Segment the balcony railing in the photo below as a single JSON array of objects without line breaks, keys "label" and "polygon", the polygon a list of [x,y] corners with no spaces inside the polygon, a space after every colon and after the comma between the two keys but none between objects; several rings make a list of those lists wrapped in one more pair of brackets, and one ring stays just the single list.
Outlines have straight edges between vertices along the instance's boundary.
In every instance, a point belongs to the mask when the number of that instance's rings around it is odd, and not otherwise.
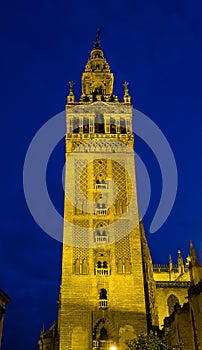
[{"label": "balcony railing", "polygon": [[106,189],[107,189],[107,184],[101,183],[99,184],[95,184],[95,188],[96,190],[101,189],[101,190]]},{"label": "balcony railing", "polygon": [[107,243],[108,241],[108,236],[95,236],[95,242],[98,243]]},{"label": "balcony railing", "polygon": [[104,299],[100,299],[98,300],[99,308],[102,309],[107,309],[108,307],[108,300]]},{"label": "balcony railing", "polygon": [[113,341],[97,340],[93,340],[93,350],[103,349],[104,350],[104,349],[109,350],[111,346],[115,345],[114,344],[114,342]]},{"label": "balcony railing", "polygon": [[110,269],[108,268],[96,268],[95,270],[95,274],[98,275],[109,275],[110,273]]},{"label": "balcony railing", "polygon": [[98,215],[107,215],[107,209],[101,208],[96,208],[95,210],[95,214]]}]

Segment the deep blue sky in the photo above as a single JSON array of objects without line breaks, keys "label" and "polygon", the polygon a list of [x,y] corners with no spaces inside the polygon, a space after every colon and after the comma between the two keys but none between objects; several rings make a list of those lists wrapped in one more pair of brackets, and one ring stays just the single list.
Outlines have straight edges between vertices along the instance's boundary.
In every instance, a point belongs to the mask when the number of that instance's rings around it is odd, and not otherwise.
[{"label": "deep blue sky", "polygon": [[[101,44],[115,77],[115,94],[122,98],[122,83],[125,79],[129,81],[134,106],[147,115],[162,129],[173,150],[179,171],[179,182],[177,198],[171,214],[162,228],[154,235],[147,234],[154,263],[167,263],[170,252],[176,261],[177,249],[181,248],[184,259],[188,253],[189,239],[193,240],[198,255],[202,255],[202,226],[201,203],[202,194],[201,183],[202,174],[201,155],[202,123],[202,46],[202,4],[200,0],[144,0],[99,2],[38,0],[33,1],[9,0],[1,3],[0,22],[1,56],[0,54],[1,78],[1,209],[0,232],[1,236],[0,259],[1,274],[0,287],[6,291],[12,299],[7,309],[5,322],[3,350],[37,349],[37,342],[41,326],[44,321],[46,329],[57,317],[57,300],[60,280],[61,260],[61,244],[51,238],[40,229],[31,217],[24,198],[22,182],[22,174],[24,158],[31,139],[40,127],[50,118],[64,109],[69,80],[75,80],[75,93],[78,99],[80,95],[80,78],[94,41],[97,28],[102,27]],[[144,221],[147,232],[160,197],[161,189],[161,179],[158,165],[152,153],[141,140],[137,139],[136,150],[147,166],[152,184],[152,196],[150,205]],[[64,162],[64,145],[62,141],[56,148],[50,160],[47,179],[51,196],[58,209],[62,212],[63,202],[63,192],[61,182],[61,172]]]}]

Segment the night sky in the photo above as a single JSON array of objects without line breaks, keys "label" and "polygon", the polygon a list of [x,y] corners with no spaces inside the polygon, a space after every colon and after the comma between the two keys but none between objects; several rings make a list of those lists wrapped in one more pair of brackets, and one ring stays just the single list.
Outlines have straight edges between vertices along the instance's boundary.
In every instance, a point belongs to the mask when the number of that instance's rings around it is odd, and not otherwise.
[{"label": "night sky", "polygon": [[[7,308],[4,329],[3,350],[37,349],[37,342],[43,322],[46,329],[57,319],[57,302],[61,272],[61,244],[50,237],[40,229],[33,219],[26,204],[23,189],[23,165],[26,152],[33,137],[40,127],[50,118],[64,109],[69,81],[75,81],[75,94],[78,101],[81,91],[81,76],[93,45],[97,29],[101,27],[101,46],[115,76],[115,93],[121,99],[123,95],[123,81],[128,80],[133,105],[152,119],[161,129],[171,146],[176,160],[179,179],[177,197],[172,211],[166,222],[156,234],[149,234],[149,227],[159,202],[161,191],[161,178],[160,169],[152,152],[140,138],[136,138],[136,151],[144,162],[150,176],[152,191],[150,204],[144,219],[145,228],[154,263],[166,264],[170,252],[176,264],[177,250],[181,249],[184,260],[188,254],[189,240],[193,240],[198,256],[202,261],[202,226],[201,203],[202,193],[201,180],[202,176],[201,153],[202,125],[202,20],[202,4],[200,0],[163,0],[101,1],[57,1],[49,0],[21,1],[8,0],[1,3],[0,20],[1,53],[0,57],[1,75],[1,195],[0,287],[12,298]],[[59,212],[63,213],[63,190],[61,178],[65,152],[64,140],[58,144],[50,158],[47,171],[47,180],[50,196]]]}]

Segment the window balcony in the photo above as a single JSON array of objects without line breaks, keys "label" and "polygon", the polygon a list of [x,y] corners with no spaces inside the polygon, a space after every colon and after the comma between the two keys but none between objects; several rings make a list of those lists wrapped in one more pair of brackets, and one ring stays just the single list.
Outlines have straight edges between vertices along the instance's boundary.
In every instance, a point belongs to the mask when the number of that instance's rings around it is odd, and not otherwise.
[{"label": "window balcony", "polygon": [[100,184],[95,184],[95,190],[107,190],[107,184],[105,183],[98,183]]},{"label": "window balcony", "polygon": [[99,308],[102,309],[107,309],[108,307],[108,300],[106,299],[99,299],[98,302]]},{"label": "window balcony", "polygon": [[95,242],[98,243],[108,243],[108,236],[102,236],[98,235],[96,236],[95,237]]},{"label": "window balcony", "polygon": [[107,215],[107,209],[103,208],[96,208],[95,211],[95,215]]},{"label": "window balcony", "polygon": [[109,350],[111,346],[112,347],[114,344],[114,342],[113,341],[105,340],[93,340],[93,350],[97,350],[102,349]]},{"label": "window balcony", "polygon": [[105,276],[110,274],[110,272],[109,268],[96,268],[95,270],[95,274],[98,275],[105,275]]}]

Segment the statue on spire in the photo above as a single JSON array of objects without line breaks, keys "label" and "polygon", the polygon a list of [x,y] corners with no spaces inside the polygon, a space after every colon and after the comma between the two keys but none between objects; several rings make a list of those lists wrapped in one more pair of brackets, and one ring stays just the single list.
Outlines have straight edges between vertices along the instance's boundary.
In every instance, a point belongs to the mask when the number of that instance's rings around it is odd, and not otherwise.
[{"label": "statue on spire", "polygon": [[126,81],[125,80],[123,84],[124,88],[124,103],[129,104],[130,104],[131,100],[131,96],[130,98],[128,87],[129,83]]},{"label": "statue on spire", "polygon": [[67,97],[67,103],[70,104],[74,103],[75,102],[75,98],[73,90],[74,83],[73,81],[69,81],[69,95]]},{"label": "statue on spire", "polygon": [[100,46],[99,47],[100,41],[100,37],[101,31],[99,28],[96,35],[95,46],[95,48],[99,48]]}]

